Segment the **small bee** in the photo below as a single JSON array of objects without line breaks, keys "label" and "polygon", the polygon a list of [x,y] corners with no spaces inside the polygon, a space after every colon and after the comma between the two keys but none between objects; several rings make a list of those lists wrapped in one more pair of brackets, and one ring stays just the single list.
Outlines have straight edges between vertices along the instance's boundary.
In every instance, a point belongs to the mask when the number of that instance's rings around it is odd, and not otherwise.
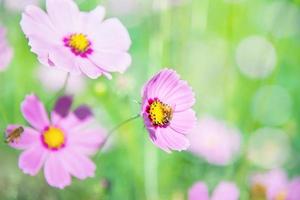
[{"label": "small bee", "polygon": [[6,138],[5,142],[8,143],[12,143],[19,140],[21,136],[24,131],[24,128],[20,126],[21,127],[19,127],[15,129],[10,133],[9,134]]}]

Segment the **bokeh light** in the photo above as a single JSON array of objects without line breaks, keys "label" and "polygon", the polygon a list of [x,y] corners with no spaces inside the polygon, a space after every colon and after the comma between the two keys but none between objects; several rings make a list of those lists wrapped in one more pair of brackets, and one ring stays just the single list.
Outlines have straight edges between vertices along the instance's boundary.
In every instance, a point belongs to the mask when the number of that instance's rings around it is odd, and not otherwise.
[{"label": "bokeh light", "polygon": [[248,145],[248,158],[254,165],[265,168],[270,169],[277,168],[283,166],[289,157],[290,153],[290,144],[288,136],[282,130],[273,128],[265,127],[258,130],[251,134]]},{"label": "bokeh light", "polygon": [[271,74],[274,69],[276,65],[277,58],[275,49],[271,42],[270,42],[264,37],[254,35],[256,36],[250,36],[242,40],[239,44],[236,51],[236,62],[241,72],[246,76],[250,78],[264,78]]}]

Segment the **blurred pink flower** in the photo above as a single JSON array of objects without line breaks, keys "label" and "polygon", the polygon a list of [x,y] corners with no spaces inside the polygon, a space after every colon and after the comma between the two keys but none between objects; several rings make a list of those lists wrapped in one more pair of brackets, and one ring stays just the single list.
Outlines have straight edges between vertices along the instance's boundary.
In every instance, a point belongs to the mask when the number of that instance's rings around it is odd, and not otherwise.
[{"label": "blurred pink flower", "polygon": [[127,52],[131,44],[131,41],[128,32],[118,19],[114,18],[104,20],[105,11],[103,7],[99,6],[90,12],[81,12],[72,0],[46,0],[47,14],[42,10],[35,6],[27,6],[25,13],[22,14],[21,26],[26,36],[28,37],[32,52],[36,53],[40,62],[47,66],[53,66],[75,74],[83,73],[93,79],[105,74],[108,78],[112,78],[110,72],[123,72],[128,68],[131,63],[131,57]]},{"label": "blurred pink flower", "polygon": [[11,61],[11,60],[13,56],[13,51],[11,47],[9,45],[6,38],[6,30],[5,28],[0,26],[0,71],[4,71],[8,66]]},{"label": "blurred pink flower", "polygon": [[196,126],[189,136],[191,143],[189,150],[195,154],[206,159],[208,163],[219,165],[227,165],[231,163],[234,158],[240,150],[241,140],[241,136],[238,130],[229,127],[223,122],[210,117],[203,117]]},{"label": "blurred pink flower", "polygon": [[[67,76],[68,72],[60,71],[62,70],[52,69],[51,67],[41,66],[37,68],[37,74],[38,78],[45,89],[48,90],[56,92],[60,90],[63,86]],[[78,94],[82,92],[86,89],[86,82],[85,78],[81,75],[74,75],[70,74],[67,84],[66,89],[66,93],[69,94]]]},{"label": "blurred pink flower", "polygon": [[155,145],[167,152],[171,152],[171,150],[185,150],[189,147],[189,142],[186,136],[193,127],[196,121],[195,114],[191,107],[194,105],[195,101],[194,94],[191,88],[186,81],[181,80],[178,74],[174,70],[168,69],[164,69],[157,74],[150,80],[147,82],[142,91],[142,109],[141,114],[152,141]]},{"label": "blurred pink flower", "polygon": [[40,0],[4,0],[5,8],[12,11],[21,11],[28,5],[38,5],[39,1]]},{"label": "blurred pink flower", "polygon": [[[19,159],[19,166],[23,172],[32,176],[37,175],[44,164],[44,173],[47,183],[54,187],[63,188],[71,183],[71,175],[81,179],[94,176],[96,166],[88,157],[97,151],[104,139],[104,130],[97,124],[88,107],[84,106],[77,108],[74,112],[70,112],[72,101],[72,97],[63,97],[58,100],[51,114],[51,122],[49,118],[44,106],[35,95],[28,95],[22,103],[21,108],[24,117],[32,127],[24,127],[24,131],[19,140],[10,143],[11,146],[18,149],[24,150]],[[21,125],[8,125],[7,130],[7,134],[12,133],[10,132]]]},{"label": "blurred pink flower", "polygon": [[299,200],[300,198],[300,179],[298,178],[297,178],[290,182],[286,174],[283,170],[279,169],[275,169],[265,173],[260,173],[254,174],[251,178],[251,197],[254,199],[280,200]]},{"label": "blurred pink flower", "polygon": [[231,182],[220,182],[218,186],[216,187],[211,196],[211,199],[209,196],[208,188],[204,182],[196,182],[190,189],[188,195],[188,199],[191,200],[210,200],[208,199],[215,200],[238,200],[239,198],[239,190],[235,184]]}]

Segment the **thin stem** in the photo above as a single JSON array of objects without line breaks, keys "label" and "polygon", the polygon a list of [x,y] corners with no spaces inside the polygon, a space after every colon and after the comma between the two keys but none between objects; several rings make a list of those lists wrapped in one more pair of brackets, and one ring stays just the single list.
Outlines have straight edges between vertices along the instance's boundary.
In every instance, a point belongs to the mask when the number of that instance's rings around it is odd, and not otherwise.
[{"label": "thin stem", "polygon": [[47,105],[49,105],[51,103],[60,96],[65,93],[68,82],[70,77],[70,73],[67,73],[67,75],[64,82],[62,87],[56,94],[50,101],[48,101]]},{"label": "thin stem", "polygon": [[112,133],[113,133],[123,126],[124,125],[138,118],[139,117],[141,116],[138,114],[134,116],[130,118],[129,118],[126,120],[122,122],[110,130],[104,140],[101,144],[101,146],[100,144],[101,148],[98,153],[97,158],[99,157],[101,150],[107,142],[108,140],[112,135]]}]

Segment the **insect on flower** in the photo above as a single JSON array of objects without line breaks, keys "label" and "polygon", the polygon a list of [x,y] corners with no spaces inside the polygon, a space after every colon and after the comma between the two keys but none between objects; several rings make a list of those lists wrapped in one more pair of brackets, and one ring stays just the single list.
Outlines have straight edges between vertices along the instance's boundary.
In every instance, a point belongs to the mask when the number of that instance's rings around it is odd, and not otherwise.
[{"label": "insect on flower", "polygon": [[20,138],[23,132],[24,132],[24,128],[21,126],[15,129],[11,132],[10,132],[6,138],[5,142],[8,143],[12,143],[17,142]]}]

